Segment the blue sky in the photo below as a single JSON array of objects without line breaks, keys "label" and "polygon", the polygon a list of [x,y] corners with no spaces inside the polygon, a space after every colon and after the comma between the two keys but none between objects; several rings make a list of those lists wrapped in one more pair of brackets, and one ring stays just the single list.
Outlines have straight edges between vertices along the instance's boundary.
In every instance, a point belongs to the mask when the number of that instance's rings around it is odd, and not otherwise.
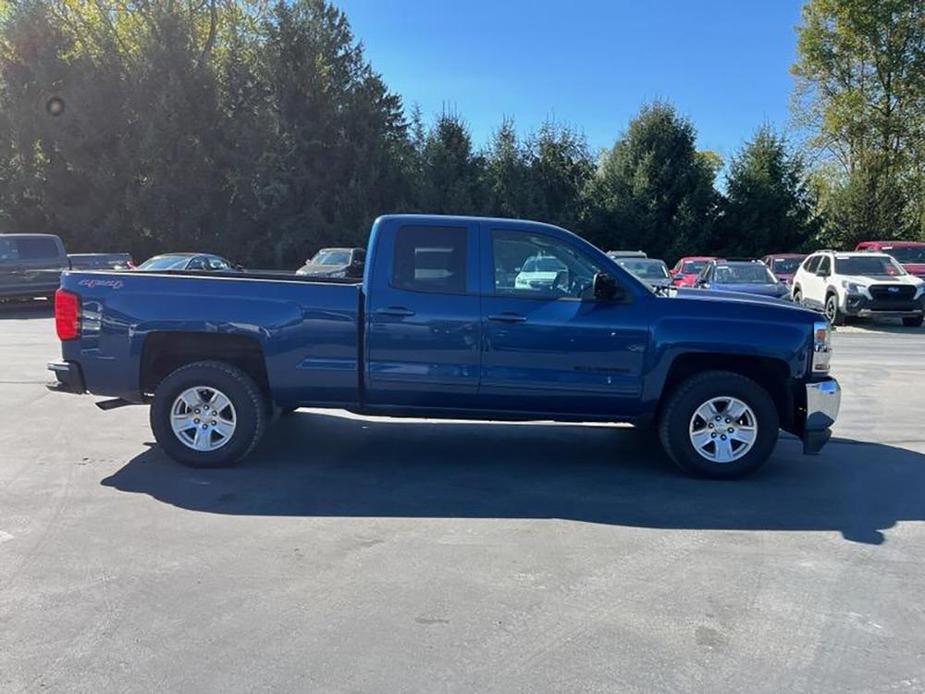
[{"label": "blue sky", "polygon": [[485,143],[504,115],[513,117],[521,133],[535,129],[548,116],[581,128],[592,148],[609,147],[644,101],[667,99],[694,122],[699,134],[698,146],[729,156],[763,121],[786,130],[792,79],[788,70],[795,56],[795,26],[799,20],[801,0],[573,0],[569,2],[509,0],[334,0],[348,15],[356,37],[364,43],[369,60],[391,88],[402,95],[407,105],[418,102],[428,117],[447,107],[460,113],[468,123],[477,147]]}]

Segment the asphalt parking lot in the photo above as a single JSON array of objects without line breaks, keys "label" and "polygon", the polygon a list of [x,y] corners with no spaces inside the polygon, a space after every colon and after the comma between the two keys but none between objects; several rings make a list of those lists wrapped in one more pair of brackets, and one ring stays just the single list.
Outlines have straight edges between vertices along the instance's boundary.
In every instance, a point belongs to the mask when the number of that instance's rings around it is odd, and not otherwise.
[{"label": "asphalt parking lot", "polygon": [[752,479],[736,482],[696,481],[676,474],[651,437],[627,427],[451,423],[360,418],[336,412],[303,411],[278,423],[244,467],[198,472],[171,463],[153,446],[145,407],[101,412],[90,398],[47,393],[45,363],[59,353],[51,318],[45,310],[17,309],[0,314],[0,691],[602,692],[703,691],[717,692],[924,691],[925,670],[925,331],[886,325],[840,328],[832,368],[846,392],[834,439],[819,457],[803,457],[794,438],[782,438],[769,465]]}]

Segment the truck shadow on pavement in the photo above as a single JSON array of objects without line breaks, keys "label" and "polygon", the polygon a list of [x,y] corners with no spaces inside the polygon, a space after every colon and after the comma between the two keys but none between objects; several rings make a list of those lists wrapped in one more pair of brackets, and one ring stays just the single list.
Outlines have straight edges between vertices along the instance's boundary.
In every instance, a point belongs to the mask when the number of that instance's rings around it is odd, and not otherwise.
[{"label": "truck shadow on pavement", "polygon": [[184,509],[221,514],[287,516],[516,518],[559,519],[650,528],[740,530],[840,531],[847,540],[872,544],[884,543],[883,531],[900,521],[925,520],[925,455],[893,446],[834,439],[818,457],[804,457],[797,439],[783,437],[767,467],[749,479],[727,482],[690,479],[675,471],[652,434],[627,428],[533,424],[529,425],[362,419],[330,413],[300,412],[275,424],[252,456],[235,469],[195,470],[176,465],[155,446],[135,457],[101,484],[125,492],[142,493]]}]

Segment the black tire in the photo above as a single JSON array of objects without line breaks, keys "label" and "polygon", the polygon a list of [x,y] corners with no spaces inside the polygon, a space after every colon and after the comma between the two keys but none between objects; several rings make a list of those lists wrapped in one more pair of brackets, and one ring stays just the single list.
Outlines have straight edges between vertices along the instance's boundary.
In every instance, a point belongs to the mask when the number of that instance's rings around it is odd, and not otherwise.
[{"label": "black tire", "polygon": [[[668,397],[659,422],[659,436],[665,451],[681,470],[690,475],[715,479],[732,479],[751,474],[765,463],[773,450],[779,435],[779,418],[776,406],[770,394],[758,383],[737,373],[722,371],[708,371],[691,377],[679,384]],[[726,463],[715,462],[700,454],[690,440],[691,421],[697,409],[708,400],[725,396],[734,397],[746,404],[754,413],[757,429],[757,434],[751,449],[740,458]]]},{"label": "black tire", "polygon": [[[216,361],[201,361],[182,366],[171,373],[156,388],[153,402],[150,409],[150,424],[157,443],[174,460],[188,466],[200,468],[214,468],[234,465],[248,455],[262,438],[267,422],[267,403],[253,379],[240,369],[224,362]],[[225,444],[215,450],[205,451],[194,450],[182,442],[174,432],[171,425],[171,411],[176,400],[185,390],[198,387],[214,388],[220,391],[227,397],[234,409],[236,426]]]},{"label": "black tire", "polygon": [[922,326],[925,321],[925,317],[921,316],[915,317],[904,317],[902,320],[903,326],[916,328]]},{"label": "black tire", "polygon": [[831,324],[835,326],[840,326],[845,324],[845,316],[838,304],[838,298],[836,294],[832,293],[826,296],[825,309],[825,314]]},{"label": "black tire", "polygon": [[801,288],[797,287],[793,290],[792,297],[793,302],[799,305],[802,305],[802,293]]}]

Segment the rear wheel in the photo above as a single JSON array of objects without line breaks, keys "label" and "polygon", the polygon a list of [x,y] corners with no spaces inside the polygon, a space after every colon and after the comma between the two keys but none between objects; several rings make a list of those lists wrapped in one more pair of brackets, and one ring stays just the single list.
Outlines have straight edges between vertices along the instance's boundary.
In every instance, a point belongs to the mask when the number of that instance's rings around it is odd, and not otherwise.
[{"label": "rear wheel", "polygon": [[798,287],[793,290],[792,299],[796,304],[802,304],[802,290]]},{"label": "rear wheel", "polygon": [[825,314],[830,323],[836,326],[844,324],[845,320],[844,314],[840,309],[837,295],[833,293],[828,295],[826,298],[825,307]]},{"label": "rear wheel", "polygon": [[157,442],[170,457],[183,464],[195,467],[221,467],[235,464],[246,456],[258,443],[265,429],[267,405],[254,380],[240,369],[224,362],[203,361],[182,366],[171,373],[158,385],[150,411],[150,423]]},{"label": "rear wheel", "polygon": [[764,464],[775,446],[779,432],[779,418],[775,404],[769,393],[755,381],[733,372],[710,371],[692,377],[681,383],[669,397],[659,423],[660,439],[667,453],[683,472],[697,476],[721,479],[731,479],[752,473]]},{"label": "rear wheel", "polygon": [[915,317],[906,317],[902,319],[903,325],[906,327],[921,327],[925,321],[925,317],[921,316]]}]

